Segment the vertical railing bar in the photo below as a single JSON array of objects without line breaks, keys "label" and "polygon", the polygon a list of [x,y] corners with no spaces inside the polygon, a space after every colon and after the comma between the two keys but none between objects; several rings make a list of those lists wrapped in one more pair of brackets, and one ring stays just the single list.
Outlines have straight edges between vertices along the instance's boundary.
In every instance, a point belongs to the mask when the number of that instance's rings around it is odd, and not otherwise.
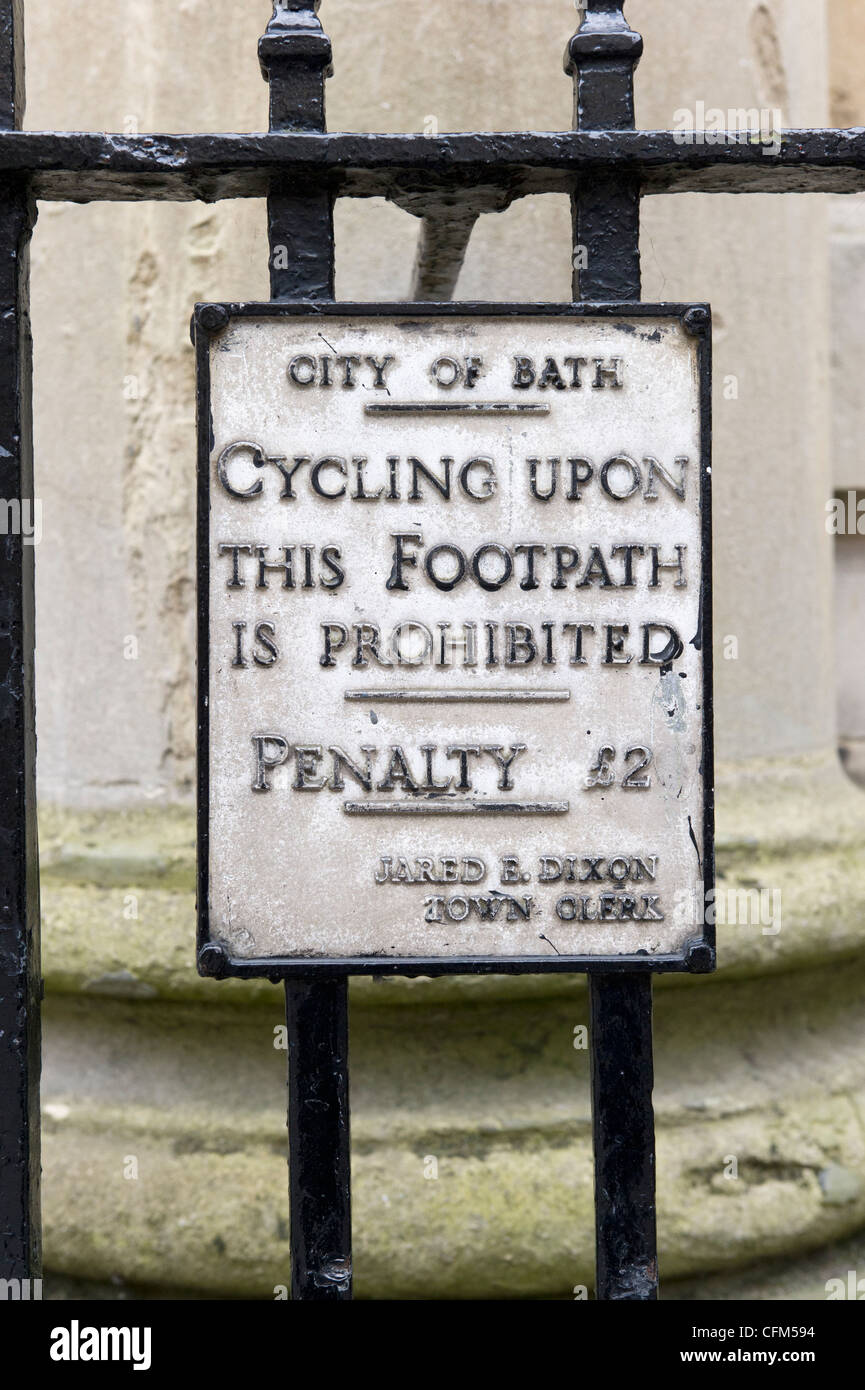
[{"label": "vertical railing bar", "polygon": [[[350,1184],[350,1130],[348,1060],[348,981],[345,975],[322,980],[310,974],[285,980],[288,1057],[288,1156],[292,1300],[350,1300],[352,1291]],[[322,181],[292,179],[290,191],[273,185],[267,202],[271,299],[281,301],[333,300],[334,293],[333,194]],[[319,0],[278,2],[260,45],[261,68],[270,85],[270,130],[325,130],[324,82],[330,70],[331,46],[317,18]]]},{"label": "vertical railing bar", "polygon": [[658,1275],[656,1240],[654,1117],[653,1111],[652,974],[601,972],[589,976],[592,1121],[595,1175],[596,1299],[647,1301],[657,1299]]},{"label": "vertical railing bar", "polygon": [[[291,178],[290,189],[277,180],[271,185],[268,201],[268,225],[271,296],[273,300],[332,300],[334,296],[334,257],[333,195],[328,186],[315,178]],[[259,45],[261,67],[270,89],[269,130],[321,131],[325,129],[324,83],[331,70],[331,46],[316,16],[321,0],[310,0],[305,4],[292,2],[289,8],[276,0],[273,16]]]},{"label": "vertical railing bar", "polygon": [[[33,494],[31,352],[29,313],[29,242],[36,210],[26,179],[9,179],[0,182],[0,504],[6,513],[0,545],[0,1054],[0,1275],[9,1281],[38,1278],[41,1272],[39,1092],[40,1048],[39,901],[35,791],[34,613],[34,542],[38,535],[38,514]],[[23,0],[0,0],[0,129],[21,129],[24,105]]]},{"label": "vertical railing bar", "polygon": [[[573,239],[573,298],[598,302],[639,300],[641,292],[639,243],[640,223],[640,183],[634,175],[611,173],[581,177],[572,201]],[[642,39],[630,29],[619,7],[607,0],[589,0],[582,25],[567,47],[565,67],[574,77],[574,127],[579,130],[633,130],[635,125],[633,72],[642,52]]]},{"label": "vertical railing bar", "polygon": [[350,1300],[352,1291],[350,1189],[350,1140],[348,1052],[348,978],[344,975],[322,980],[308,976],[295,977],[285,983],[288,1048],[289,1191],[292,1300]]},{"label": "vertical railing bar", "polygon": [[[658,1279],[655,1202],[655,1147],[653,1107],[652,980],[649,974],[599,972],[589,974],[592,1118],[595,1177],[596,1299],[650,1301],[657,1297]],[[629,175],[607,174],[582,179],[572,199],[574,298],[593,302],[639,300],[641,292],[639,248],[640,189],[638,180]],[[642,51],[642,40],[628,25],[621,6],[606,0],[588,0],[580,28],[568,46],[565,63],[575,82],[574,126],[578,129],[633,129],[635,124],[633,73]]]}]

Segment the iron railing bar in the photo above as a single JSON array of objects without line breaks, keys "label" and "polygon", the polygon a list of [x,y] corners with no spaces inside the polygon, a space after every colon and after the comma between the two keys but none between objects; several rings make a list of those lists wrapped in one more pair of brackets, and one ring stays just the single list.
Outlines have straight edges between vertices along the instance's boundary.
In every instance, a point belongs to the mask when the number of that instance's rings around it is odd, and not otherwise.
[{"label": "iron railing bar", "polygon": [[[288,1158],[292,1301],[331,1301],[352,1298],[348,1033],[348,975],[323,979],[311,974],[285,980],[288,1057]],[[268,227],[271,297],[275,302],[334,299],[334,260],[333,193],[321,180],[309,175],[286,188],[281,178],[272,179],[268,192]],[[330,68],[330,44],[315,15],[317,4],[288,10],[277,4],[259,48],[262,70],[270,89],[270,122],[272,129],[323,129],[325,120],[324,83]]]},{"label": "iron railing bar", "polygon": [[608,1301],[654,1301],[658,1295],[658,1266],[656,1236],[655,1153],[653,1102],[652,974],[597,972],[589,977],[592,1118],[595,1173],[596,1299]]},{"label": "iron railing bar", "polygon": [[[595,1297],[600,1300],[650,1301],[657,1298],[658,1274],[656,1242],[652,1035],[652,975],[598,971],[589,978],[591,1087],[595,1191],[596,1262]],[[640,216],[640,182],[627,168],[618,173],[607,169],[583,181],[573,198],[574,298],[586,301],[639,301],[641,292],[639,246]],[[642,51],[642,39],[629,26],[619,5],[589,1],[583,20],[566,53],[566,70],[573,74],[575,87],[574,121],[585,131],[634,126],[633,73]]]},{"label": "iron railing bar", "polygon": [[[0,543],[0,928],[0,1272],[0,1279],[22,1281],[41,1275],[39,1086],[40,1052],[39,898],[35,790],[34,622],[34,573],[35,505],[33,493],[31,355],[29,315],[29,242],[36,209],[25,183],[0,179],[0,494],[8,513]],[[7,129],[19,126],[23,115],[23,7],[19,0],[0,0],[0,126]],[[18,1286],[16,1295],[26,1299],[32,1291]]]},{"label": "iron railing bar", "polygon": [[289,132],[120,136],[95,132],[0,131],[0,175],[32,177],[37,197],[57,201],[214,200],[265,196],[274,177],[326,176],[336,195],[358,197],[384,196],[397,202],[430,192],[480,199],[505,195],[505,201],[532,194],[570,192],[581,175],[626,170],[640,180],[642,195],[685,192],[727,193],[854,192],[865,190],[865,130],[792,130],[784,133],[777,151],[731,133],[722,144],[683,143],[678,132],[600,130],[569,133],[464,133],[434,137],[406,134]]}]

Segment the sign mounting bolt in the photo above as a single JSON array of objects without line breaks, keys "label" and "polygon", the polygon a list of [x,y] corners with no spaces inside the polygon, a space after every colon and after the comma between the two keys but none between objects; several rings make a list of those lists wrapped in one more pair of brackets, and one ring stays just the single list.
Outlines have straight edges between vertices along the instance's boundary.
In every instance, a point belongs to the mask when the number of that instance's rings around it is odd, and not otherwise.
[{"label": "sign mounting bolt", "polygon": [[689,308],[683,316],[683,324],[687,331],[695,336],[703,336],[708,332],[711,320],[709,310],[704,306],[696,305]]},{"label": "sign mounting bolt", "polygon": [[198,310],[198,324],[209,333],[217,333],[226,327],[229,321],[229,312],[223,305],[215,304],[205,304]]}]

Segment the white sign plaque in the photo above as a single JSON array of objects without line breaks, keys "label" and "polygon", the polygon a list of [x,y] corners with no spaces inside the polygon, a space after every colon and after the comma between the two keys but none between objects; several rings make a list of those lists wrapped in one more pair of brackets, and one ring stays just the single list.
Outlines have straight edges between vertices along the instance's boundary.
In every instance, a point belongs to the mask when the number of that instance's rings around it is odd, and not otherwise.
[{"label": "white sign plaque", "polygon": [[208,306],[197,309],[200,430],[199,527],[199,896],[201,967],[209,973],[278,973],[320,964],[367,971],[574,969],[605,962],[662,969],[708,969],[712,952],[703,906],[711,880],[709,314],[705,306]]}]

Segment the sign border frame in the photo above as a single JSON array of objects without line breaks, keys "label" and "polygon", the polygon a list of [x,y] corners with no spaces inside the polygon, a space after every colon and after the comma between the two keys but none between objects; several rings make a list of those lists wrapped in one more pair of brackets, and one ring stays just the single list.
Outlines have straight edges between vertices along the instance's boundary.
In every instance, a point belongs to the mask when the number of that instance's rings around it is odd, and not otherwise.
[{"label": "sign border frame", "polygon": [[209,915],[209,753],[210,557],[209,513],[212,430],[210,407],[210,340],[234,319],[273,317],[356,317],[379,318],[478,317],[673,318],[697,339],[698,394],[700,414],[700,494],[701,567],[699,617],[702,658],[703,885],[706,903],[715,885],[712,600],[711,419],[711,308],[706,303],[592,302],[541,303],[468,301],[368,302],[306,300],[253,302],[196,303],[191,328],[196,361],[197,448],[196,519],[197,691],[196,785],[197,857],[196,875],[197,963],[200,975],[217,978],[267,978],[274,983],[297,976],[387,975],[438,977],[465,974],[522,974],[620,972],[711,973],[717,964],[715,924],[704,921],[681,953],[537,957],[479,956],[420,957],[362,956],[343,958],[306,956],[233,958],[211,936]]}]

